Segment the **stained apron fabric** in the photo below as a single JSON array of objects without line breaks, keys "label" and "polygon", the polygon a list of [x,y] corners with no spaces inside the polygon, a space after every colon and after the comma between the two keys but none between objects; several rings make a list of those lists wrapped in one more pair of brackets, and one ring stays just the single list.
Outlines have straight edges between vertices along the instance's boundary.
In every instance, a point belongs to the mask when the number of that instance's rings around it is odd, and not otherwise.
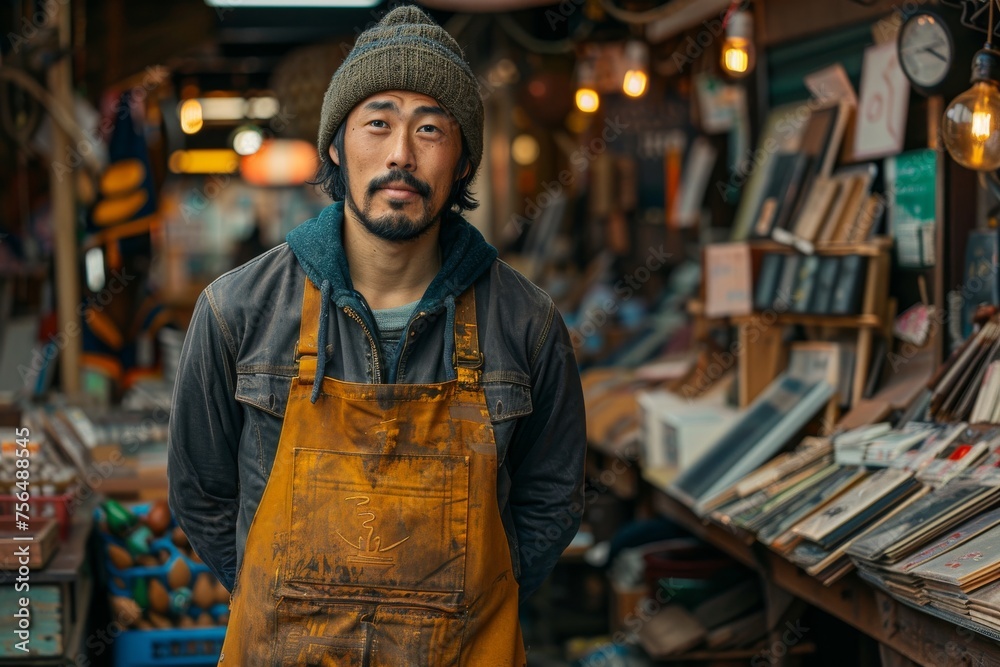
[{"label": "stained apron fabric", "polygon": [[299,377],[292,383],[274,464],[250,530],[231,602],[231,613],[219,665],[298,665],[402,666],[415,665],[523,666],[526,661],[517,611],[518,590],[496,499],[497,456],[492,428],[480,380],[482,357],[479,352],[473,288],[456,299],[455,341],[457,380],[433,384],[358,384],[324,377],[316,403],[310,400],[317,367],[317,345],[322,296],[312,282],[306,279],[298,348]]}]

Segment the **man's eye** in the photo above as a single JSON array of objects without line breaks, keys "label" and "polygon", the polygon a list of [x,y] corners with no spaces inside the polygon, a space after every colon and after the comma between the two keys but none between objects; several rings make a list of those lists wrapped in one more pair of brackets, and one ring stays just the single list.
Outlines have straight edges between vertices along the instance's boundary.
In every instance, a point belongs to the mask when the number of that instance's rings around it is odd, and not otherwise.
[{"label": "man's eye", "polygon": [[377,128],[383,128],[387,127],[387,123],[385,121],[381,120],[373,120],[368,124],[370,125]]},{"label": "man's eye", "polygon": [[437,132],[440,130],[436,126],[432,125],[424,125],[419,128],[419,131],[426,132]]}]

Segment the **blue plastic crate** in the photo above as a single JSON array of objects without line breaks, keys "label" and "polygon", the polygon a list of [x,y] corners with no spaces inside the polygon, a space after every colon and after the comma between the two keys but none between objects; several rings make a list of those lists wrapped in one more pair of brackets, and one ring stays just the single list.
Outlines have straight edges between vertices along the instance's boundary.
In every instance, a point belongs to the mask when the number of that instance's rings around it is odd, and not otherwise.
[{"label": "blue plastic crate", "polygon": [[114,642],[114,667],[177,667],[199,665],[217,665],[226,631],[225,627],[206,628],[141,630],[124,631]]},{"label": "blue plastic crate", "polygon": [[[128,630],[121,633],[113,642],[114,667],[182,667],[192,665],[217,665],[226,631],[226,626],[140,630]],[[150,544],[152,554],[165,550],[171,554],[168,562],[155,566],[136,566],[121,570],[115,567],[107,556],[103,558],[107,579],[108,593],[131,598],[134,580],[157,578],[166,586],[168,572],[178,559],[184,559],[191,573],[190,586],[202,572],[210,572],[208,567],[189,558],[176,547],[170,538],[170,531],[176,525],[172,518],[170,526],[164,536],[153,540]],[[229,611],[228,605],[219,603],[206,610],[193,605],[188,614],[196,619],[205,610],[215,619]],[[112,543],[124,548],[126,543],[116,536],[97,530],[104,545]],[[128,506],[139,517],[145,516],[149,509],[149,503]],[[99,523],[104,517],[103,509],[96,508],[95,521]],[[116,581],[126,585],[123,589]]]}]

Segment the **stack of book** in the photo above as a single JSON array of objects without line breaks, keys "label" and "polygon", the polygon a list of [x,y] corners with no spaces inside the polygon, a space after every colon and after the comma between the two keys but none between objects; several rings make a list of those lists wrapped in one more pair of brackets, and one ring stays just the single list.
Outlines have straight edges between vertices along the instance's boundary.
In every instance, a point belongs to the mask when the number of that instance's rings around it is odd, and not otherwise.
[{"label": "stack of book", "polygon": [[815,512],[792,528],[791,532],[802,539],[787,558],[829,585],[854,568],[846,550],[855,542],[926,492],[926,488],[907,471],[886,468],[867,477],[841,494],[823,510]]},{"label": "stack of book", "polygon": [[976,333],[968,338],[942,369],[940,377],[935,383],[930,399],[929,412],[935,420],[941,422],[967,421],[995,423],[1000,411],[1000,377],[995,371],[994,362],[1000,361],[1000,315],[995,315]]},{"label": "stack of book", "polygon": [[784,253],[764,253],[754,291],[754,308],[758,311],[770,311],[823,315],[855,315],[860,312],[867,265],[866,257],[854,255],[838,256],[806,256]]},{"label": "stack of book", "polygon": [[836,377],[839,372],[839,356],[834,350],[795,345],[791,352],[788,370],[775,379],[755,401],[740,415],[707,452],[677,477],[668,487],[667,491],[703,516],[717,505],[716,496],[728,494],[730,487],[774,456],[805,426],[822,410],[835,395]]}]

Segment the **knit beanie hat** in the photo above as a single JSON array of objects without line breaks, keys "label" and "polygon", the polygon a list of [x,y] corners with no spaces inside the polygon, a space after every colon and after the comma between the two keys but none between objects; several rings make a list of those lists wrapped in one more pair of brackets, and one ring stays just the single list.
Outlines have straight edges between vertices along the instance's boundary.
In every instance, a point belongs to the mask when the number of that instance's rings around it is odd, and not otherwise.
[{"label": "knit beanie hat", "polygon": [[484,110],[476,79],[455,39],[421,10],[413,6],[401,6],[387,13],[379,23],[359,35],[353,48],[332,77],[324,97],[318,136],[318,148],[321,161],[330,160],[329,148],[336,130],[356,105],[371,95],[388,90],[403,90],[421,93],[434,98],[457,119],[470,152],[471,174],[475,174],[482,157]]}]

